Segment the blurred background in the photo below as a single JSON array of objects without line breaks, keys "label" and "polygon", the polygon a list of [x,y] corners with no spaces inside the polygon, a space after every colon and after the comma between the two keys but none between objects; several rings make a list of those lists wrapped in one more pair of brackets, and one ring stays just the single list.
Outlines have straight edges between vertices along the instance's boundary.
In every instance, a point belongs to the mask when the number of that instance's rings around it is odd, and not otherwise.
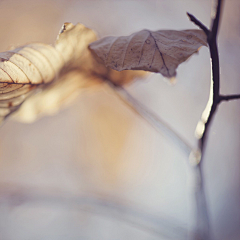
[{"label": "blurred background", "polygon": [[[186,239],[195,222],[194,192],[191,171],[187,163],[188,157],[171,139],[157,131],[125,105],[106,84],[92,92],[86,91],[81,93],[76,101],[68,108],[53,116],[46,116],[31,124],[20,123],[9,118],[0,129],[0,240],[50,240],[101,239],[105,240],[122,239],[154,240],[159,239]],[[57,0],[9,0],[0,2],[0,51],[5,51],[11,47],[33,42],[53,43],[61,27],[64,22],[82,23],[97,32],[100,37],[111,35],[127,35],[143,29],[157,30],[162,29],[174,29],[178,30],[196,28],[188,19],[186,15],[187,11],[193,14],[205,24],[210,26],[211,0],[194,1],[186,0],[90,0],[75,1]],[[214,239],[223,240],[240,240],[240,154],[239,150],[240,138],[240,115],[239,100],[221,104],[211,127],[204,160],[204,176],[210,216],[211,231]],[[208,48],[203,47],[200,52],[178,68],[177,82],[173,87],[160,75],[154,74],[143,80],[136,81],[126,87],[133,96],[150,109],[160,116],[182,136],[194,145],[195,128],[208,99],[210,80],[210,64]],[[221,70],[221,93],[226,94],[240,93],[240,74],[239,70],[240,48],[240,2],[237,0],[225,1],[219,35],[219,46]]]}]

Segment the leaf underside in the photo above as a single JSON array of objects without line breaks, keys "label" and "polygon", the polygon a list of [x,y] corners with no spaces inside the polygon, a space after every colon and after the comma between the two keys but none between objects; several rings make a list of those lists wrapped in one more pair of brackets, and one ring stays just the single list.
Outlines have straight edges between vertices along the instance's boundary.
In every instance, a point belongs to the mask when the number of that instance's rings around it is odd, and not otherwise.
[{"label": "leaf underside", "polygon": [[97,59],[102,61],[106,66],[118,71],[127,70],[142,70],[159,73],[168,78],[176,77],[176,69],[179,64],[187,60],[192,54],[196,53],[201,46],[207,46],[207,38],[205,34],[202,30],[185,30],[181,31],[169,30],[163,30],[155,31],[143,30],[129,36],[115,37],[105,37],[90,44],[89,48]]}]

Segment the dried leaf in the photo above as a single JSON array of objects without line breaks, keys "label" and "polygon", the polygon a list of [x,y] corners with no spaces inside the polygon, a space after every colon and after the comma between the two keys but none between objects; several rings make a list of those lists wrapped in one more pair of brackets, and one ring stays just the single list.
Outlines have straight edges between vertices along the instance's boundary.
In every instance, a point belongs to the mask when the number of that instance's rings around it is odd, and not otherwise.
[{"label": "dried leaf", "polygon": [[41,117],[47,115],[53,115],[57,113],[61,109],[70,105],[71,102],[76,99],[81,92],[87,88],[88,90],[92,91],[101,83],[98,78],[92,75],[88,75],[84,72],[75,70],[65,74],[52,84],[48,86],[44,89],[33,96],[23,103],[22,107],[14,115],[15,120],[22,121],[20,122],[30,123],[35,121]]},{"label": "dried leaf", "polygon": [[35,85],[23,84],[22,84],[0,83],[0,123],[8,116],[19,108],[25,99],[30,95],[32,90],[36,88],[36,86]]},{"label": "dried leaf", "polygon": [[61,76],[58,80],[47,86],[40,92],[27,99],[21,107],[14,116],[15,120],[27,123],[33,122],[42,117],[48,115],[54,115],[60,110],[68,106],[80,95],[84,90],[91,91],[98,89],[99,85],[107,80],[117,85],[122,85],[131,82],[138,77],[142,77],[146,75],[144,71],[125,71],[119,72],[106,67],[102,64],[96,62],[95,58],[86,58],[87,64],[84,65],[84,67],[68,72]]},{"label": "dried leaf", "polygon": [[[81,24],[74,25],[71,23],[65,23],[60,32],[54,46],[38,43],[29,44],[12,50],[7,52],[0,53],[0,123],[8,116],[17,110],[23,104],[15,119],[25,122],[31,122],[44,115],[51,115],[57,112],[60,108],[68,105],[79,93],[81,88],[89,87],[95,85],[105,80],[111,81],[115,84],[120,85],[133,81],[134,78],[144,76],[143,71],[124,71],[120,73],[114,70],[105,67],[102,63],[98,63],[92,55],[88,48],[89,43],[96,40],[96,36],[95,32]],[[37,92],[37,94],[28,99],[27,98]],[[22,103],[27,99],[26,103]]]},{"label": "dried leaf", "polygon": [[94,31],[90,29],[79,23],[75,25],[71,23],[65,23],[62,28],[57,38],[55,45],[55,49],[59,52],[60,52],[63,58],[68,69],[69,71],[69,68],[73,68],[75,67],[80,68],[83,66],[81,65],[85,65],[89,62],[86,61],[89,56],[88,46],[89,44],[97,39],[97,37]]},{"label": "dried leaf", "polygon": [[60,54],[55,48],[49,45],[35,43],[37,44],[31,44],[20,47],[7,52],[0,53],[0,124],[2,120],[3,120],[13,112],[17,110],[26,99],[28,97],[33,93],[33,91],[54,80],[64,64]]},{"label": "dried leaf", "polygon": [[[65,24],[56,41],[55,46],[39,43],[29,44],[9,51],[0,53],[0,123],[13,112],[16,111],[29,96],[34,93],[33,90],[45,88],[53,83],[55,79],[59,76],[60,72],[64,73],[76,67],[76,62],[79,66],[84,62],[84,58],[88,57],[89,53],[87,47],[90,42],[96,40],[96,36],[94,32],[81,24],[74,25],[69,23]],[[48,102],[45,102],[47,109]]]},{"label": "dried leaf", "polygon": [[151,31],[147,30],[143,30],[129,36],[115,37],[106,37],[94,42],[89,45],[90,50],[101,59],[106,66],[118,71],[127,70],[143,70],[153,72],[159,72],[164,76],[170,78],[176,76],[176,69],[180,63],[184,62],[193,54],[197,52],[199,48],[203,45],[207,46],[207,38],[205,34],[202,30],[185,30],[181,31],[169,30]]},{"label": "dried leaf", "polygon": [[111,82],[116,85],[120,85],[120,86],[131,83],[132,82],[137,78],[143,78],[147,76],[147,72],[143,71],[122,71],[120,72],[107,67],[92,54],[92,56],[88,58],[88,62],[87,66],[89,67],[83,71],[88,71],[92,74],[97,76],[104,81],[106,80]]}]

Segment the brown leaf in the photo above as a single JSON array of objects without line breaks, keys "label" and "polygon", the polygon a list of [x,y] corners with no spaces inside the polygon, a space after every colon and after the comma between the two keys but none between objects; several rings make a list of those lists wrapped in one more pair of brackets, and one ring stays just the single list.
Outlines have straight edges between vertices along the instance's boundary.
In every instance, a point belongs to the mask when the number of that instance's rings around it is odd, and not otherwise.
[{"label": "brown leaf", "polygon": [[123,85],[127,83],[131,82],[138,77],[142,77],[147,74],[142,71],[125,71],[121,73],[111,69],[104,66],[101,61],[96,61],[96,57],[93,58],[91,53],[88,48],[89,43],[96,41],[97,37],[94,31],[85,27],[84,25],[80,24],[75,25],[75,26],[71,23],[65,23],[63,26],[55,44],[56,49],[61,53],[64,58],[66,63],[70,61],[70,65],[71,66],[67,65],[67,71],[69,71],[69,68],[76,68],[90,75],[92,74],[103,80],[109,80],[116,84]]},{"label": "brown leaf", "polygon": [[114,70],[109,67],[107,67],[101,62],[103,61],[98,61],[98,58],[92,54],[92,56],[88,58],[88,63],[86,71],[90,71],[90,73],[94,75],[100,77],[98,78],[103,80],[101,81],[109,81],[116,85],[120,85],[120,86],[131,83],[137,78],[143,78],[147,76],[147,72],[143,71],[121,71],[121,72]]},{"label": "brown leaf", "polygon": [[170,78],[176,76],[176,69],[180,63],[184,62],[187,59],[193,54],[197,52],[199,48],[203,45],[207,46],[207,38],[205,34],[202,30],[185,30],[181,31],[169,30],[163,30],[155,31],[143,30],[129,36],[115,37],[106,37],[94,42],[89,45],[90,50],[101,59],[106,66],[118,71],[127,70],[143,70],[153,72],[159,72],[164,76]]}]

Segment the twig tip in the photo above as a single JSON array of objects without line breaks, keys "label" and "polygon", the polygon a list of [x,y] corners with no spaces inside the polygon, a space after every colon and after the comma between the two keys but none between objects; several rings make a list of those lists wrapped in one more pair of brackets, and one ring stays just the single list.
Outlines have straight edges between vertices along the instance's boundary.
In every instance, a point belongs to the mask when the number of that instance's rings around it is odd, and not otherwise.
[{"label": "twig tip", "polygon": [[192,20],[193,16],[191,13],[187,12],[186,11],[187,16],[191,19],[189,20]]}]

